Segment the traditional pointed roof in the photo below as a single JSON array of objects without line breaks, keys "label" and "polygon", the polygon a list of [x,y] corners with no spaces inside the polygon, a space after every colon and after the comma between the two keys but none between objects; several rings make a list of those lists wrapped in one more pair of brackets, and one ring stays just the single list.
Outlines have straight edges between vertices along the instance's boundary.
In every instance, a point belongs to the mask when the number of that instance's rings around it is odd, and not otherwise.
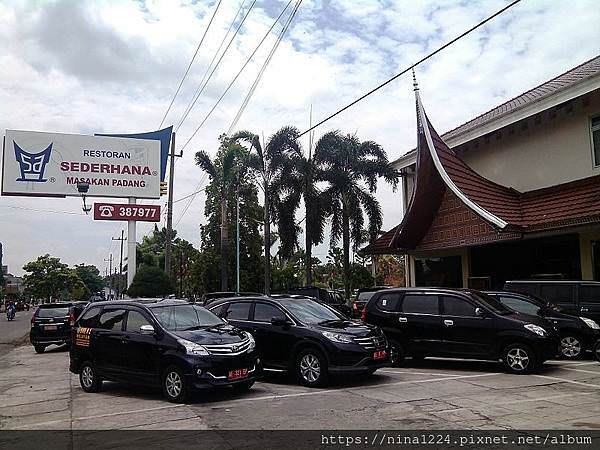
[{"label": "traditional pointed roof", "polygon": [[[523,193],[492,181],[482,176],[469,167],[444,141],[435,130],[425,112],[418,89],[415,82],[418,131],[415,184],[408,208],[402,222],[364,249],[363,253],[394,253],[415,249],[432,228],[443,200],[448,201],[449,194],[464,206],[465,215],[469,213],[480,221],[483,228],[494,231],[499,237],[495,240],[513,239],[523,233],[587,223],[600,222],[600,175],[551,187]],[[457,239],[456,247],[469,239]]]}]

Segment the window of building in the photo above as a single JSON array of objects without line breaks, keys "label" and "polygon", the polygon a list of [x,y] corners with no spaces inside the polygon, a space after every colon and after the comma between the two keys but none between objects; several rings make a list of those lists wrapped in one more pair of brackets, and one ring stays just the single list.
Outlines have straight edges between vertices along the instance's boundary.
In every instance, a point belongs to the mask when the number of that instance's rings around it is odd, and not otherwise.
[{"label": "window of building", "polygon": [[594,166],[600,166],[600,116],[591,119],[591,126],[592,142],[594,158]]},{"label": "window of building", "polygon": [[438,297],[435,295],[413,295],[409,294],[404,296],[402,304],[402,309],[404,313],[427,314],[439,315]]}]

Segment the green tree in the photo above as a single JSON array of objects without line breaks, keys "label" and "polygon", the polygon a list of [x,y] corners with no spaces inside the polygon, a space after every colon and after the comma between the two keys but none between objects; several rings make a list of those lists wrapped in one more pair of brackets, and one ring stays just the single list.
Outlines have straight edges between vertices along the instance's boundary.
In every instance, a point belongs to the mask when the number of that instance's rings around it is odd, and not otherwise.
[{"label": "green tree", "polygon": [[77,279],[73,275],[73,271],[69,269],[68,265],[60,262],[59,258],[52,257],[47,253],[24,265],[23,269],[26,273],[23,277],[23,284],[28,295],[36,299],[43,299],[48,302],[53,299],[59,298],[64,291],[68,291],[73,285]]},{"label": "green tree", "polygon": [[127,294],[131,297],[159,297],[173,293],[174,289],[169,278],[163,270],[156,266],[151,266],[141,265],[137,271],[132,283],[127,290]]},{"label": "green tree", "polygon": [[216,157],[213,161],[208,154],[202,150],[196,153],[195,157],[197,165],[210,176],[212,187],[220,203],[220,214],[221,218],[220,227],[220,253],[221,259],[220,263],[221,271],[221,290],[227,291],[229,279],[228,271],[229,251],[229,205],[232,194],[236,191],[241,173],[242,167],[241,160],[245,160],[245,153],[242,147],[232,141],[225,135],[219,136],[220,146]]},{"label": "green tree", "polygon": [[376,237],[382,226],[382,218],[381,207],[375,196],[378,178],[382,178],[396,187],[399,175],[397,171],[390,166],[385,152],[380,145],[372,141],[361,142],[355,135],[343,135],[337,131],[327,133],[320,138],[315,147],[315,161],[320,167],[321,178],[329,184],[323,195],[329,203],[332,220],[331,240],[332,246],[342,237],[344,286],[346,298],[350,297],[350,249],[351,241],[363,241],[364,215],[368,218],[367,230],[370,236]]},{"label": "green tree", "polygon": [[100,275],[100,271],[96,266],[92,265],[86,265],[83,263],[74,266],[74,270],[87,289],[91,293],[96,293],[101,292],[105,285],[103,278]]},{"label": "green tree", "polygon": [[271,226],[274,209],[274,202],[278,200],[280,186],[283,152],[294,146],[298,133],[294,127],[283,127],[268,139],[264,149],[260,142],[259,136],[248,131],[240,131],[232,137],[232,141],[244,141],[250,145],[250,152],[248,158],[248,164],[258,175],[260,179],[259,185],[264,195],[264,210],[263,227],[264,235],[263,239],[264,245],[264,280],[265,294],[269,296],[271,288],[271,255],[270,251],[272,242],[271,233]]}]

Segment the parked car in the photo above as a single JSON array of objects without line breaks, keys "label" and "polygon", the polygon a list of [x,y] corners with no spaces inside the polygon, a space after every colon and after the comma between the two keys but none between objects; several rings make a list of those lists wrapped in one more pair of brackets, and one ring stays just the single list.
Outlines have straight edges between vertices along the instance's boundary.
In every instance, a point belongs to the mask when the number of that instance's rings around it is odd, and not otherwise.
[{"label": "parked car", "polygon": [[528,294],[500,291],[490,291],[485,293],[495,298],[511,309],[518,312],[531,315],[536,315],[551,322],[558,329],[561,347],[561,355],[568,359],[576,359],[582,357],[587,351],[592,351],[596,342],[600,337],[600,326],[591,319],[572,315],[561,312],[560,307]]},{"label": "parked car", "polygon": [[558,305],[564,313],[589,318],[600,324],[600,282],[590,281],[536,280],[528,280],[520,281],[512,280],[505,283],[503,290],[534,295],[551,303]]},{"label": "parked car", "polygon": [[213,302],[216,299],[244,296],[261,297],[265,295],[260,293],[246,292],[237,292],[225,291],[223,292],[217,292],[207,293],[203,295],[201,301],[202,305],[206,306]]},{"label": "parked car", "polygon": [[30,341],[37,353],[43,353],[48,345],[70,345],[71,339],[71,329],[79,315],[86,306],[87,302],[62,302],[60,303],[54,303],[40,304],[32,316],[31,320]]},{"label": "parked car", "polygon": [[384,289],[390,289],[390,286],[377,286],[373,287],[359,289],[353,302],[352,309],[352,317],[360,318],[363,310],[365,306],[370,299],[374,294],[374,293]]},{"label": "parked car", "polygon": [[203,307],[181,300],[137,299],[132,301],[95,302],[90,304],[82,314],[72,332],[73,343],[70,354],[70,371],[79,375],[81,387],[85,392],[97,392],[101,387],[103,380],[108,380],[161,387],[166,398],[173,402],[183,402],[194,389],[227,386],[240,390],[249,390],[262,372],[252,335],[228,324]]},{"label": "parked car", "polygon": [[392,364],[399,364],[406,354],[417,359],[431,356],[473,359],[502,360],[509,371],[515,373],[528,373],[535,370],[546,360],[557,355],[559,348],[558,333],[550,323],[538,317],[515,313],[497,300],[478,291],[436,288],[394,288],[375,293],[366,305],[363,316],[366,323],[381,327],[390,342],[390,356]]},{"label": "parked car", "polygon": [[349,317],[351,316],[351,308],[346,303],[343,296],[338,293],[338,292],[312,286],[306,286],[304,287],[299,287],[288,290],[288,294],[293,295],[299,295],[313,298],[334,308],[343,314]]},{"label": "parked car", "polygon": [[253,334],[266,371],[294,373],[300,383],[310,387],[321,386],[326,384],[330,375],[371,374],[388,363],[388,351],[387,342],[381,330],[377,327],[350,320],[330,306],[309,298],[247,298],[216,300],[209,309],[232,324]]}]

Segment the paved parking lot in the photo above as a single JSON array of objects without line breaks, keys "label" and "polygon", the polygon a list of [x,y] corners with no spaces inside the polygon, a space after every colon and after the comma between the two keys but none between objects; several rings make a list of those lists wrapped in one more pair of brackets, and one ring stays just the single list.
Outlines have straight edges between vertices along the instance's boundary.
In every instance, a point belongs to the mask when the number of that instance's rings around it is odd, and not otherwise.
[{"label": "paved parking lot", "polygon": [[503,373],[498,365],[486,362],[428,360],[418,363],[408,362],[407,367],[382,369],[369,378],[341,380],[325,389],[311,389],[295,385],[285,378],[271,378],[259,383],[247,394],[235,394],[229,390],[205,393],[196,397],[191,404],[179,405],[164,401],[159,390],[140,388],[105,382],[101,394],[87,394],[82,391],[77,377],[68,372],[68,351],[53,348],[38,356],[31,346],[20,346],[0,357],[0,429],[458,429],[600,429],[600,363],[593,361],[570,362],[550,361],[540,374],[521,376]]}]

